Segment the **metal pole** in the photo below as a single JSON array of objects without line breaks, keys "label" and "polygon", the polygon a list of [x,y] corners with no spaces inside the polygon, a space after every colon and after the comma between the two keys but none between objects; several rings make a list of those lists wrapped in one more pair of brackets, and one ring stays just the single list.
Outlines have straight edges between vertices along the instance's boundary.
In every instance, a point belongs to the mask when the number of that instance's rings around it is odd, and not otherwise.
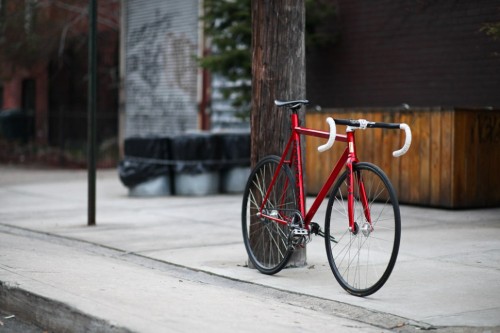
[{"label": "metal pole", "polygon": [[96,66],[97,58],[97,40],[96,36],[97,6],[96,0],[90,0],[88,8],[89,23],[88,70],[89,83],[88,84],[88,138],[87,136],[88,149],[88,226],[94,226],[96,223],[96,163],[96,101],[97,76]]}]

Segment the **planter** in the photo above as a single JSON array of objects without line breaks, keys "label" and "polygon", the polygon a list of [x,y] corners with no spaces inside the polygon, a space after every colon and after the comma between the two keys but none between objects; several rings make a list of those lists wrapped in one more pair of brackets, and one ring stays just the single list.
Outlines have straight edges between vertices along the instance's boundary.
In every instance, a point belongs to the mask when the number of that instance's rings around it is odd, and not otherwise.
[{"label": "planter", "polygon": [[[393,158],[391,152],[402,146],[403,134],[398,131],[376,129],[360,130],[356,134],[357,153],[360,160],[375,163],[383,169],[392,181],[401,203],[448,208],[500,207],[500,177],[497,172],[500,161],[500,110],[449,108],[418,108],[405,111],[384,110],[382,109],[330,110],[320,113],[311,113],[306,115],[306,126],[327,130],[326,117],[358,119],[362,118],[372,121],[395,122],[405,122],[411,126],[413,138],[412,145],[407,154],[399,158]],[[322,139],[306,137],[306,182],[308,194],[316,194],[332,168],[332,164],[339,156],[341,149],[335,149],[335,145],[330,151],[321,154],[314,148],[324,143]],[[338,133],[345,133],[345,126],[337,126]]]}]

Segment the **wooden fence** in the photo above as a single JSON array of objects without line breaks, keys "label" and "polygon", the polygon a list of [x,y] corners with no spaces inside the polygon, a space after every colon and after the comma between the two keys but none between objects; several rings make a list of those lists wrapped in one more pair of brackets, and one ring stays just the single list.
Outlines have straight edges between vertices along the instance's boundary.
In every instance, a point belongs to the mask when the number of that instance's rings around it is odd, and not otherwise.
[{"label": "wooden fence", "polygon": [[[364,118],[371,121],[394,122],[404,122],[411,126],[413,137],[412,146],[406,155],[395,159],[391,153],[402,146],[404,138],[402,131],[376,129],[358,130],[356,135],[357,153],[360,160],[372,162],[381,167],[390,178],[397,192],[401,203],[450,208],[492,207],[500,206],[500,110],[468,109],[421,108],[404,111],[365,109],[354,110],[336,109],[306,114],[306,127],[328,130],[326,117],[354,119]],[[343,149],[334,148],[324,153],[318,153],[316,147],[324,143],[323,139],[306,137],[306,189],[308,194],[317,194]],[[337,125],[337,133],[345,133],[345,127]]]}]

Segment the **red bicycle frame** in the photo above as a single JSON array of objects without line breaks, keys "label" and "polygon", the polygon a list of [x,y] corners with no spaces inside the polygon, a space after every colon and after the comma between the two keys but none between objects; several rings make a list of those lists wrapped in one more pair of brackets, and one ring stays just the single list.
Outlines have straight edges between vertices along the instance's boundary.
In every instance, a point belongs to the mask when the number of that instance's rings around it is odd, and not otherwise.
[{"label": "red bicycle frame", "polygon": [[[304,219],[305,229],[310,230],[310,224],[317,211],[333,185],[335,180],[338,176],[345,164],[348,171],[348,205],[349,227],[352,232],[356,232],[355,228],[354,211],[354,185],[353,163],[359,162],[356,155],[354,129],[348,127],[345,135],[337,134],[335,141],[346,142],[346,147],[342,155],[337,162],[331,173],[310,208],[306,213],[303,177],[303,169],[301,147],[301,135],[311,136],[328,139],[330,134],[329,132],[302,127],[300,125],[297,113],[293,112],[291,116],[292,132],[288,141],[270,185],[260,208],[260,216],[267,219],[283,224],[287,224],[289,222],[264,213],[264,208],[269,196],[270,192],[274,185],[278,176],[280,170],[284,164],[296,169],[296,186],[299,191],[297,200],[300,213]],[[368,202],[365,191],[363,181],[358,177],[359,194],[367,221],[371,224],[371,221]]]}]

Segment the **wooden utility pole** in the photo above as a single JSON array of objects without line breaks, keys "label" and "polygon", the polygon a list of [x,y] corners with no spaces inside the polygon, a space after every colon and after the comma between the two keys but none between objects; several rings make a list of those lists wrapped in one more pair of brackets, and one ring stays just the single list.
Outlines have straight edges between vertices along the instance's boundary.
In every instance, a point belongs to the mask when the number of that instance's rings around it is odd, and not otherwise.
[{"label": "wooden utility pole", "polygon": [[[275,99],[306,99],[305,64],[305,5],[304,0],[274,0],[272,1],[252,1],[252,100],[251,123],[251,160],[253,166],[264,156],[271,154],[280,155],[290,134],[290,122],[289,111],[283,108],[277,109],[274,104]],[[303,266],[306,261],[306,254],[305,249],[295,251],[290,263],[296,266]],[[299,115],[303,122],[304,116],[303,109]]]},{"label": "wooden utility pole", "polygon": [[304,0],[278,0],[276,1],[252,1],[252,111],[251,115],[252,147],[251,154],[253,165],[266,154],[279,154],[284,147],[285,142],[290,133],[289,112],[284,109],[277,109],[274,104],[274,99],[305,99],[305,45],[304,41],[305,19],[305,13]]}]

